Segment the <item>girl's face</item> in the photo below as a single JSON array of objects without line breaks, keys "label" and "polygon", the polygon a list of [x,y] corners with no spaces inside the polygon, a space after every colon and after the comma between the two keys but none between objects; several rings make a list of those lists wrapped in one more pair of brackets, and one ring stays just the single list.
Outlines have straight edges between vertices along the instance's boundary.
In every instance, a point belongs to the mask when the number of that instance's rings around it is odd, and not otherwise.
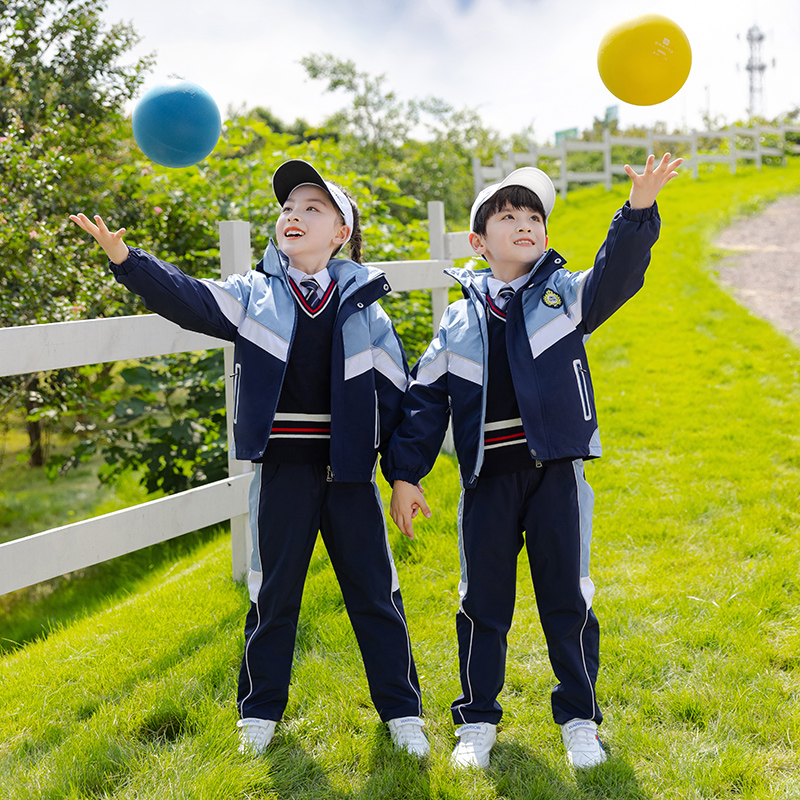
[{"label": "girl's face", "polygon": [[340,213],[325,190],[313,184],[297,186],[288,197],[283,207],[276,226],[276,235],[279,248],[286,254],[291,265],[307,272],[321,270],[326,266],[333,253],[347,240],[349,229],[343,222]]}]

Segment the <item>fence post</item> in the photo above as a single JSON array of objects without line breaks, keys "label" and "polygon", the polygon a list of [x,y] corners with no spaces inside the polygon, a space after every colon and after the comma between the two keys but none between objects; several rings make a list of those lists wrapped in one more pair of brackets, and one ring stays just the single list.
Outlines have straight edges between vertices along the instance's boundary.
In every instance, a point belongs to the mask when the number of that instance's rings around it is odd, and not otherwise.
[{"label": "fence post", "polygon": [[[245,221],[221,221],[219,226],[221,274],[223,279],[235,273],[245,274],[250,270],[252,260],[250,240],[250,224]],[[228,470],[230,476],[244,474],[253,471],[252,462],[233,459],[234,379],[234,346],[224,347],[225,388],[228,449]],[[248,568],[250,552],[248,524],[248,515],[244,514],[231,518],[232,575],[235,581],[244,578]]]},{"label": "fence post", "polygon": [[485,183],[485,178],[484,180],[482,165],[479,157],[473,155],[472,159],[473,181],[474,195],[476,197],[484,187]]},{"label": "fence post", "polygon": [[762,130],[762,126],[756,125],[753,130],[755,131],[754,139],[755,147],[755,155],[756,167],[758,171],[762,170],[763,161]]},{"label": "fence post", "polygon": [[606,126],[603,130],[603,141],[604,169],[603,167],[605,187],[606,191],[612,190],[612,150],[610,129]]},{"label": "fence post", "polygon": [[732,175],[736,175],[737,165],[737,156],[736,133],[735,129],[732,125],[728,130],[729,136],[730,164],[730,171]]},{"label": "fence post", "polygon": [[779,140],[778,145],[782,151],[781,160],[781,166],[785,167],[787,164],[786,135],[786,127],[784,122],[782,122],[779,127]]},{"label": "fence post", "polygon": [[539,157],[538,152],[538,148],[532,140],[528,140],[528,156],[530,165],[534,167],[538,167],[538,163]]},{"label": "fence post", "polygon": [[[432,260],[447,260],[448,256],[445,241],[445,222],[444,203],[440,201],[428,201],[429,236],[429,255]],[[445,288],[431,289],[433,325],[433,337],[437,335],[440,322],[449,302],[449,290]],[[454,450],[454,443],[451,422],[448,426],[442,446],[443,451],[452,454]]]},{"label": "fence post", "polygon": [[561,143],[561,149],[560,160],[561,158],[560,170],[559,189],[561,198],[566,199],[568,191],[568,161],[567,138],[565,137]]},{"label": "fence post", "polygon": [[[447,259],[445,240],[445,218],[444,203],[440,201],[428,201],[429,236],[429,248],[430,258],[434,260],[443,260]],[[448,288],[431,289],[433,336],[437,333],[440,321],[449,302]]]}]

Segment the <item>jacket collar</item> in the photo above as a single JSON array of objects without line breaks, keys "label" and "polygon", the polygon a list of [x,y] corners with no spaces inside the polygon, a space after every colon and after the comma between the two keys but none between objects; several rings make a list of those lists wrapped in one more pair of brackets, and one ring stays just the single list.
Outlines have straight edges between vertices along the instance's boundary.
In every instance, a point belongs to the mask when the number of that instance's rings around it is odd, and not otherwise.
[{"label": "jacket collar", "polygon": [[[384,272],[376,267],[357,263],[347,259],[334,258],[327,263],[327,269],[337,284],[342,301],[365,286],[382,278],[387,288],[379,296],[389,291]],[[288,258],[277,247],[271,238],[260,263],[260,270],[266,274],[277,277],[287,278]]]},{"label": "jacket collar", "polygon": [[[446,269],[445,273],[451,276],[462,285],[464,294],[467,298],[474,293],[483,297],[488,293],[488,279],[494,276],[488,267],[483,269],[475,270],[467,268],[454,268]],[[552,273],[566,264],[566,260],[553,249],[548,249],[542,256],[528,283],[523,290],[539,284],[546,280]]]}]

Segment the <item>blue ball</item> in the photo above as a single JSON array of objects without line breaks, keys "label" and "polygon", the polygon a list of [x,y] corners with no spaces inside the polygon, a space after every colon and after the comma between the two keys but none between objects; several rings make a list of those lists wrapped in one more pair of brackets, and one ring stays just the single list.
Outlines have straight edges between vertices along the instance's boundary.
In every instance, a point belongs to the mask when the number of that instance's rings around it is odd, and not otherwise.
[{"label": "blue ball", "polygon": [[133,135],[139,147],[148,158],[163,166],[177,168],[191,166],[201,161],[212,152],[221,134],[221,115],[213,98],[201,86],[185,81],[174,81],[154,87],[143,96],[134,109],[132,116]]}]

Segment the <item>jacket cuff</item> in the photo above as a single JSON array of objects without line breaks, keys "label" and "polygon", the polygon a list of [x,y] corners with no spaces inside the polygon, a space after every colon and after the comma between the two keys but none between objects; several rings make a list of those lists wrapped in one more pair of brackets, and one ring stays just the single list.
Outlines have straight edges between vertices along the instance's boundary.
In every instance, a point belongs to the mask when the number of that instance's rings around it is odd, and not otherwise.
[{"label": "jacket cuff", "polygon": [[129,247],[129,251],[128,258],[120,264],[115,264],[109,260],[108,265],[109,272],[116,277],[126,276],[139,267],[143,260],[142,256],[144,251],[142,251],[138,248],[133,248]]},{"label": "jacket cuff", "polygon": [[424,476],[418,473],[406,470],[396,470],[398,469],[389,471],[385,476],[388,483],[393,484],[395,480],[401,480],[409,483],[413,485],[417,485],[421,481]]},{"label": "jacket cuff", "polygon": [[638,222],[647,221],[653,219],[660,219],[657,204],[654,200],[653,205],[647,208],[639,209],[632,209],[629,201],[626,201],[621,209],[622,217],[628,220]]}]

